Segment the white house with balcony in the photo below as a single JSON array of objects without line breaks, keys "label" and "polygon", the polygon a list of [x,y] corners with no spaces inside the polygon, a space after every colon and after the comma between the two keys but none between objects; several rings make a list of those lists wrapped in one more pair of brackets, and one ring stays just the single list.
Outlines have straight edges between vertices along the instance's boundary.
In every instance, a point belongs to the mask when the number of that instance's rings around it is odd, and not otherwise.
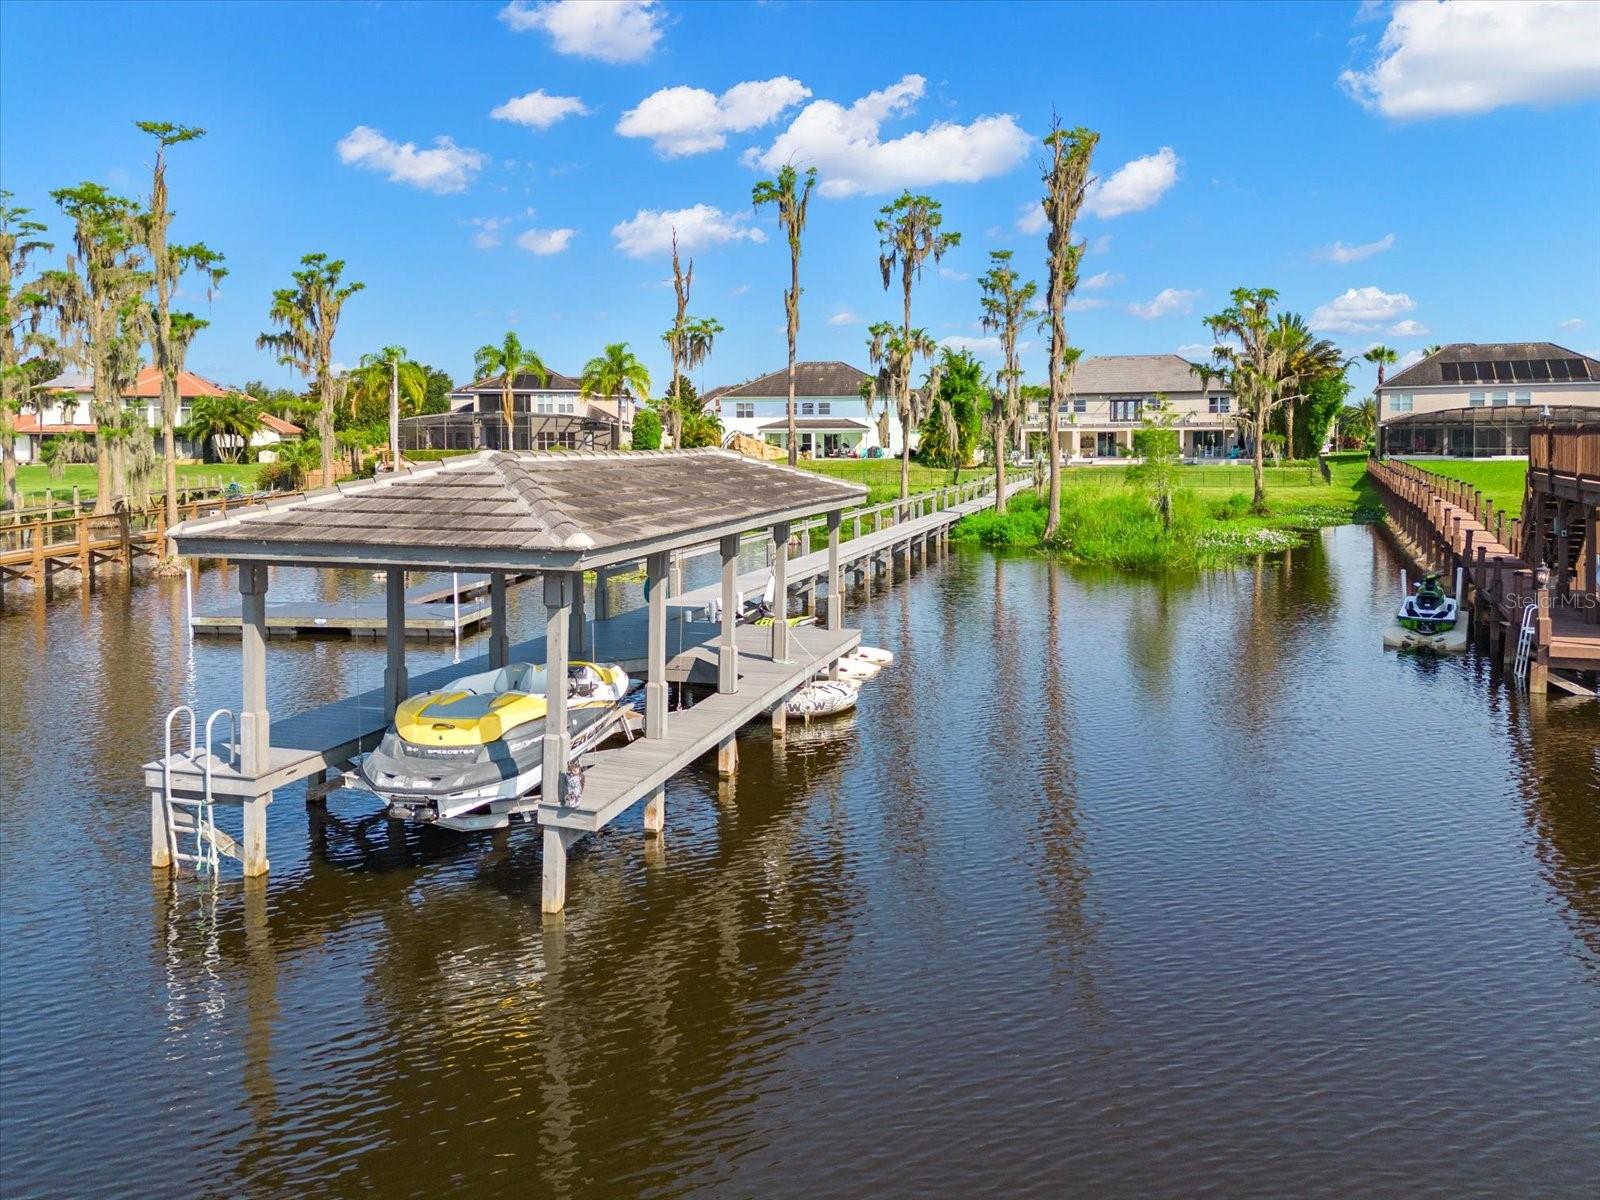
[{"label": "white house with balcony", "polygon": [[[1132,455],[1134,434],[1159,396],[1173,410],[1183,458],[1193,461],[1232,458],[1246,451],[1247,443],[1236,427],[1233,396],[1221,385],[1205,388],[1190,362],[1176,354],[1091,356],[1078,361],[1071,375],[1069,397],[1060,406],[1063,452],[1071,461],[1094,462]],[[1044,430],[1049,401],[1044,399],[1030,418],[1030,430]]]},{"label": "white house with balcony", "polygon": [[[898,419],[886,418],[880,405],[877,415],[870,414],[860,389],[872,376],[842,361],[805,361],[796,363],[796,428],[799,453],[814,457],[852,457],[899,456],[903,444]],[[788,371],[786,367],[741,384],[709,392],[707,402],[715,406],[726,434],[738,432],[787,448]]]}]

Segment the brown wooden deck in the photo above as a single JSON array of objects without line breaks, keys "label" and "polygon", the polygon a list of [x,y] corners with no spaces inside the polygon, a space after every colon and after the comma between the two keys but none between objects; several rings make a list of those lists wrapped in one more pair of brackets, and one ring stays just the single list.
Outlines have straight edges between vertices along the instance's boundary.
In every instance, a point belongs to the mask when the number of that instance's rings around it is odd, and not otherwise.
[{"label": "brown wooden deck", "polygon": [[1585,693],[1589,690],[1553,672],[1600,672],[1600,445],[1600,425],[1533,431],[1529,472],[1522,512],[1510,518],[1469,485],[1396,460],[1369,463],[1369,473],[1384,494],[1393,531],[1420,563],[1446,574],[1462,569],[1465,594],[1459,598],[1471,616],[1475,630],[1510,662],[1525,614],[1532,609],[1533,633],[1529,673],[1529,689],[1543,692],[1550,684]]}]

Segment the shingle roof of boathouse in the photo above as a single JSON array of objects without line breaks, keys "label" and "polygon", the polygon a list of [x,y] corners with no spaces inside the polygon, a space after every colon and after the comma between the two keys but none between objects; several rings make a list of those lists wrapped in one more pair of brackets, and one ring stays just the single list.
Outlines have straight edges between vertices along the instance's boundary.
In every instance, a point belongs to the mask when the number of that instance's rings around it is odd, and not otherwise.
[{"label": "shingle roof of boathouse", "polygon": [[862,486],[717,449],[689,451],[538,453],[487,452],[448,461],[436,467],[341,486],[221,516],[184,521],[171,532],[179,554],[314,565],[409,566],[435,569],[545,566],[568,570],[627,560],[780,521],[801,519],[861,501],[867,490]]}]

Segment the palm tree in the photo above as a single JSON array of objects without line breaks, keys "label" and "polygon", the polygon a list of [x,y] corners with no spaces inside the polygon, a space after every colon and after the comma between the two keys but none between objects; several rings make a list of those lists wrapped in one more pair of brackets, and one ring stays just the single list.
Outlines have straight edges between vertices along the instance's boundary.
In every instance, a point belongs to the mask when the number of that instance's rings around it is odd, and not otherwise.
[{"label": "palm tree", "polygon": [[[1398,362],[1398,355],[1396,351],[1380,343],[1366,350],[1362,356],[1366,361],[1375,365],[1377,372],[1377,388],[1381,388],[1385,381],[1385,368]],[[1375,390],[1374,395],[1377,401],[1377,408],[1374,421],[1374,431],[1381,420],[1381,398]]]},{"label": "palm tree", "polygon": [[[195,335],[206,323],[188,314],[188,320],[176,322],[170,306],[182,275],[190,269],[199,271],[206,280],[207,300],[228,272],[222,265],[223,257],[202,244],[170,246],[167,235],[173,216],[168,206],[168,191],[165,174],[165,152],[168,147],[203,137],[205,130],[163,122],[139,121],[135,127],[156,138],[157,144],[149,209],[140,217],[141,240],[149,255],[156,300],[148,315],[148,338],[160,376],[160,403],[166,525],[169,529],[178,521],[175,428],[180,408],[179,379],[182,355]],[[167,562],[164,547],[159,570],[172,571],[177,564]]]},{"label": "palm tree", "polygon": [[515,450],[514,425],[514,386],[516,377],[522,374],[531,374],[541,387],[548,383],[549,372],[540,356],[530,348],[524,348],[516,334],[508,331],[500,345],[486,344],[477,349],[474,357],[475,371],[480,379],[487,380],[491,377],[499,377],[502,389],[502,411],[506,429],[506,449]]},{"label": "palm tree", "polygon": [[1437,353],[1444,347],[1440,344],[1435,343],[1427,346],[1421,351],[1424,358],[1428,358]]},{"label": "palm tree", "polygon": [[362,387],[374,392],[381,388],[387,388],[389,395],[389,436],[390,470],[399,469],[399,444],[400,395],[404,394],[413,413],[418,412],[426,396],[427,379],[424,367],[410,360],[404,347],[391,345],[374,354],[363,354],[357,372]]},{"label": "palm tree", "polygon": [[626,342],[607,344],[602,355],[590,359],[584,366],[580,380],[580,396],[586,398],[624,397],[630,392],[641,403],[649,403],[650,378],[646,368],[630,350]]},{"label": "palm tree", "polygon": [[44,272],[40,287],[54,308],[66,359],[91,374],[91,415],[96,425],[97,490],[94,511],[98,516],[111,512],[123,489],[123,481],[115,475],[111,443],[121,419],[122,397],[113,388],[111,361],[129,318],[148,286],[135,225],[138,212],[136,204],[92,182],[56,190],[50,194],[74,224],[73,250],[64,269]]},{"label": "palm tree", "polygon": [[778,171],[777,179],[759,181],[752,190],[752,203],[755,208],[771,203],[777,207],[778,221],[787,238],[791,256],[791,283],[784,293],[788,340],[788,374],[787,433],[789,466],[795,466],[799,460],[796,417],[796,367],[800,296],[799,267],[802,234],[805,226],[810,195],[817,181],[817,170],[811,167],[805,174],[803,187],[799,186],[799,175],[792,165],[787,164]]},{"label": "palm tree", "polygon": [[952,469],[952,484],[958,483],[960,470],[975,456],[983,423],[981,408],[985,400],[993,405],[996,392],[988,387],[989,380],[980,361],[968,351],[944,347],[925,378],[928,418],[925,422],[926,433],[920,446],[926,462],[933,463],[928,453],[930,436],[934,436],[935,444],[942,442]]},{"label": "palm tree", "polygon": [[1296,451],[1295,420],[1297,402],[1307,395],[1307,389],[1315,382],[1325,377],[1343,373],[1348,363],[1341,351],[1329,340],[1315,337],[1299,314],[1279,314],[1274,336],[1283,344],[1283,402],[1285,406],[1287,454],[1293,459]]},{"label": "palm tree", "polygon": [[42,223],[27,219],[30,209],[12,205],[10,191],[0,191],[0,400],[0,457],[3,461],[3,491],[0,495],[0,508],[13,508],[18,502],[15,421],[36,386],[36,380],[22,363],[21,354],[31,347],[43,349],[39,328],[47,300],[34,284],[22,282],[32,255],[53,250],[53,244],[39,237],[47,230]]},{"label": "palm tree", "polygon": [[[260,430],[262,422],[258,407],[247,397],[237,392],[197,397],[192,407],[190,421],[185,429],[185,436],[202,443],[210,441],[219,458],[230,463],[238,463],[247,451],[251,437]],[[324,480],[332,478],[324,460]]]},{"label": "palm tree", "polygon": [[344,260],[330,260],[323,252],[303,255],[300,270],[293,272],[294,287],[274,291],[268,320],[281,327],[280,332],[259,334],[256,347],[273,351],[281,364],[298,370],[304,377],[314,380],[320,404],[318,425],[323,485],[333,483],[333,422],[338,390],[332,366],[332,347],[344,301],[365,287],[361,282],[343,283]]},{"label": "palm tree", "polygon": [[1049,226],[1047,241],[1049,271],[1047,303],[1051,339],[1050,356],[1050,406],[1048,416],[1049,476],[1048,508],[1044,538],[1047,542],[1055,536],[1059,525],[1061,496],[1060,409],[1069,392],[1065,315],[1067,303],[1078,282],[1078,271],[1085,245],[1072,243],[1072,232],[1088,186],[1091,159],[1100,135],[1083,127],[1065,131],[1057,118],[1044,141],[1052,155],[1042,178],[1047,190],[1042,203]]},{"label": "palm tree", "polygon": [[1038,313],[1030,307],[1037,293],[1037,283],[1023,281],[1011,265],[1012,250],[999,250],[990,252],[991,268],[980,280],[983,329],[999,334],[1005,364],[997,374],[997,386],[993,391],[989,424],[993,441],[996,475],[995,511],[1004,514],[1006,507],[1005,468],[1009,429],[1020,423],[1020,390],[1021,372],[1017,351],[1017,341],[1022,328],[1037,319]]},{"label": "palm tree", "polygon": [[[909,495],[910,432],[913,427],[912,418],[920,402],[914,399],[911,385],[913,358],[919,353],[932,357],[932,341],[911,325],[912,286],[929,260],[937,264],[946,252],[960,243],[960,233],[943,231],[941,203],[925,195],[914,195],[908,190],[882,210],[875,224],[880,240],[879,264],[884,288],[888,291],[896,271],[900,272],[903,294],[903,319],[899,339],[901,353],[897,359],[899,378],[895,382],[904,438],[901,459],[900,498]],[[871,345],[877,346],[880,340],[875,334]]]},{"label": "palm tree", "polygon": [[912,364],[917,357],[932,358],[939,352],[936,342],[921,328],[909,330],[909,338],[889,322],[878,322],[868,328],[869,359],[877,374],[862,389],[869,419],[877,418],[881,407],[884,419],[892,413],[898,417],[902,432],[901,499],[909,494],[909,449],[912,431],[922,422],[935,398],[937,377],[932,378],[933,387],[919,391],[909,386]]}]

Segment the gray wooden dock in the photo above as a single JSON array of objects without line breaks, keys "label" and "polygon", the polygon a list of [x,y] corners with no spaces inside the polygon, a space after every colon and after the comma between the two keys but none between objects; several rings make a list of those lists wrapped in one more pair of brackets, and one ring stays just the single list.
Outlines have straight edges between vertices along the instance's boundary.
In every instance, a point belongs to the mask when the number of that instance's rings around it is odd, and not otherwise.
[{"label": "gray wooden dock", "polygon": [[[405,632],[408,637],[453,637],[457,632],[466,633],[488,621],[491,609],[487,599],[490,582],[487,575],[466,575],[457,582],[449,578],[427,580],[405,590]],[[346,634],[356,637],[383,637],[389,625],[386,600],[380,597],[371,599],[267,601],[266,626],[271,636],[295,636],[303,634]],[[243,620],[237,606],[218,605],[195,610],[190,623],[196,633],[211,634],[239,633]]]}]

